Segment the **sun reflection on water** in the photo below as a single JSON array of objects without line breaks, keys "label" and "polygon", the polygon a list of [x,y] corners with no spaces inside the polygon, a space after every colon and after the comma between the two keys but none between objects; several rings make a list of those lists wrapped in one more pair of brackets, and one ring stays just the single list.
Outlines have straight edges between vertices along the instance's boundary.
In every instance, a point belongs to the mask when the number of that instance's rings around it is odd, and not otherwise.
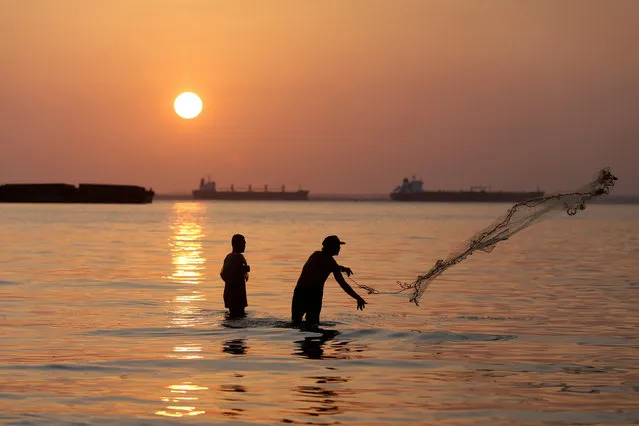
[{"label": "sun reflection on water", "polygon": [[208,388],[202,386],[194,385],[190,382],[184,382],[180,384],[171,385],[167,387],[172,395],[160,399],[164,402],[170,404],[166,406],[166,410],[161,410],[154,413],[161,416],[172,417],[195,416],[206,413],[204,410],[198,410],[194,404],[199,398],[195,396],[184,396],[191,392],[195,392],[204,390],[208,390]]},{"label": "sun reflection on water", "polygon": [[206,207],[199,203],[175,203],[174,208],[175,218],[171,228],[173,232],[170,242],[172,257],[173,271],[168,279],[178,284],[175,295],[172,301],[172,318],[170,326],[183,327],[193,327],[202,323],[202,315],[200,303],[206,300],[205,294],[197,288],[200,283],[205,270],[205,264],[206,260],[203,254],[202,240],[205,236],[202,224],[202,217]]},{"label": "sun reflection on water", "polygon": [[[205,324],[201,304],[206,301],[205,293],[197,289],[205,272],[205,266],[206,260],[203,254],[202,241],[205,236],[202,224],[206,206],[200,203],[175,203],[174,208],[175,217],[172,227],[172,234],[170,244],[172,256],[173,272],[167,278],[176,283],[175,294],[171,301],[171,317],[170,324],[166,327],[190,328]],[[200,399],[200,393],[209,389],[194,383],[185,381],[180,383],[167,386],[169,395],[162,397],[161,401],[167,404],[164,410],[155,411],[156,415],[171,417],[195,416],[205,414],[205,410],[197,408],[197,403]],[[168,357],[183,360],[204,359],[204,350],[202,344],[196,341],[186,341],[173,347]]]}]

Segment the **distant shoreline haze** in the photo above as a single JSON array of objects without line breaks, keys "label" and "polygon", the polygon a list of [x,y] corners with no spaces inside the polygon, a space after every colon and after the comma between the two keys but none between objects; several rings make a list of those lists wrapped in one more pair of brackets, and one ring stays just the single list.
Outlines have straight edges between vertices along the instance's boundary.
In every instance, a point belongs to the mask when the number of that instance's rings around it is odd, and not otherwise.
[{"label": "distant shoreline haze", "polygon": [[[391,202],[389,194],[321,194],[323,193],[313,194],[311,191],[308,201],[386,201]],[[639,204],[639,195],[607,195],[591,201],[594,204]],[[194,199],[190,193],[160,193],[155,195],[155,200],[181,201]],[[417,204],[433,204],[433,202],[413,202]],[[214,202],[217,200],[204,200],[210,202]],[[510,203],[501,203],[505,205]]]}]

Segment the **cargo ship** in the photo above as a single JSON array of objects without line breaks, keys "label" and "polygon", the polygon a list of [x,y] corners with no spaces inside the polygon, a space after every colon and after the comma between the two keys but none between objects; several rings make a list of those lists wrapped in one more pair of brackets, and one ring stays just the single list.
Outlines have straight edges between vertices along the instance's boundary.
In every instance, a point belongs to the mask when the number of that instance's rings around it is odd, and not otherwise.
[{"label": "cargo ship", "polygon": [[473,187],[468,190],[452,191],[441,190],[435,191],[427,191],[423,190],[423,181],[414,177],[409,182],[408,178],[404,178],[402,184],[398,186],[389,194],[392,201],[421,202],[519,202],[541,197],[545,194],[541,191],[524,191],[520,192],[504,191],[492,191],[485,187]]},{"label": "cargo ship", "polygon": [[143,187],[130,185],[90,184],[80,184],[76,187],[70,184],[56,183],[48,183],[44,184],[10,184],[0,185],[0,202],[13,203],[99,203],[122,204],[145,204],[153,202],[154,191]]},{"label": "cargo ship", "polygon": [[301,201],[308,200],[309,191],[300,189],[296,191],[286,191],[285,187],[283,184],[280,191],[276,191],[269,190],[266,184],[262,190],[254,190],[250,184],[247,190],[236,190],[233,185],[228,189],[218,190],[215,182],[208,180],[201,179],[199,188],[192,191],[193,198],[197,200],[241,200],[264,201]]}]

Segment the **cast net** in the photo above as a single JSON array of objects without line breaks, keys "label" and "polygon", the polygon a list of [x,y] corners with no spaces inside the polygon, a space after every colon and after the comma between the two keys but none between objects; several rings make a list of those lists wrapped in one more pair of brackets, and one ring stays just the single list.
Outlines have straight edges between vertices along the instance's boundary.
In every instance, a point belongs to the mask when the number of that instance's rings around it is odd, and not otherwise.
[{"label": "cast net", "polygon": [[574,215],[579,211],[585,209],[587,203],[594,198],[607,194],[617,179],[611,172],[608,167],[600,171],[594,180],[576,191],[544,196],[517,203],[508,209],[506,213],[498,218],[488,226],[476,233],[460,248],[452,252],[444,259],[437,260],[434,266],[426,273],[418,276],[416,280],[410,283],[397,281],[400,289],[394,292],[380,292],[373,288],[355,283],[370,294],[393,293],[412,291],[410,301],[418,304],[423,294],[433,280],[453,266],[459,263],[475,252],[480,251],[490,253],[500,241],[508,240],[511,236],[558,211],[566,211],[568,215]]}]

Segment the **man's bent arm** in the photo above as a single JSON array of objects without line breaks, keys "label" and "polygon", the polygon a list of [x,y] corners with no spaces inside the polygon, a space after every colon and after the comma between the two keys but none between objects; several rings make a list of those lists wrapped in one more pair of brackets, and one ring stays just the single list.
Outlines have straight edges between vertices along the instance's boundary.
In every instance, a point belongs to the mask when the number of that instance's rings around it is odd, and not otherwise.
[{"label": "man's bent arm", "polygon": [[359,299],[361,298],[344,279],[342,274],[339,272],[334,272],[334,276],[336,280],[343,290],[349,295],[355,299]]}]

